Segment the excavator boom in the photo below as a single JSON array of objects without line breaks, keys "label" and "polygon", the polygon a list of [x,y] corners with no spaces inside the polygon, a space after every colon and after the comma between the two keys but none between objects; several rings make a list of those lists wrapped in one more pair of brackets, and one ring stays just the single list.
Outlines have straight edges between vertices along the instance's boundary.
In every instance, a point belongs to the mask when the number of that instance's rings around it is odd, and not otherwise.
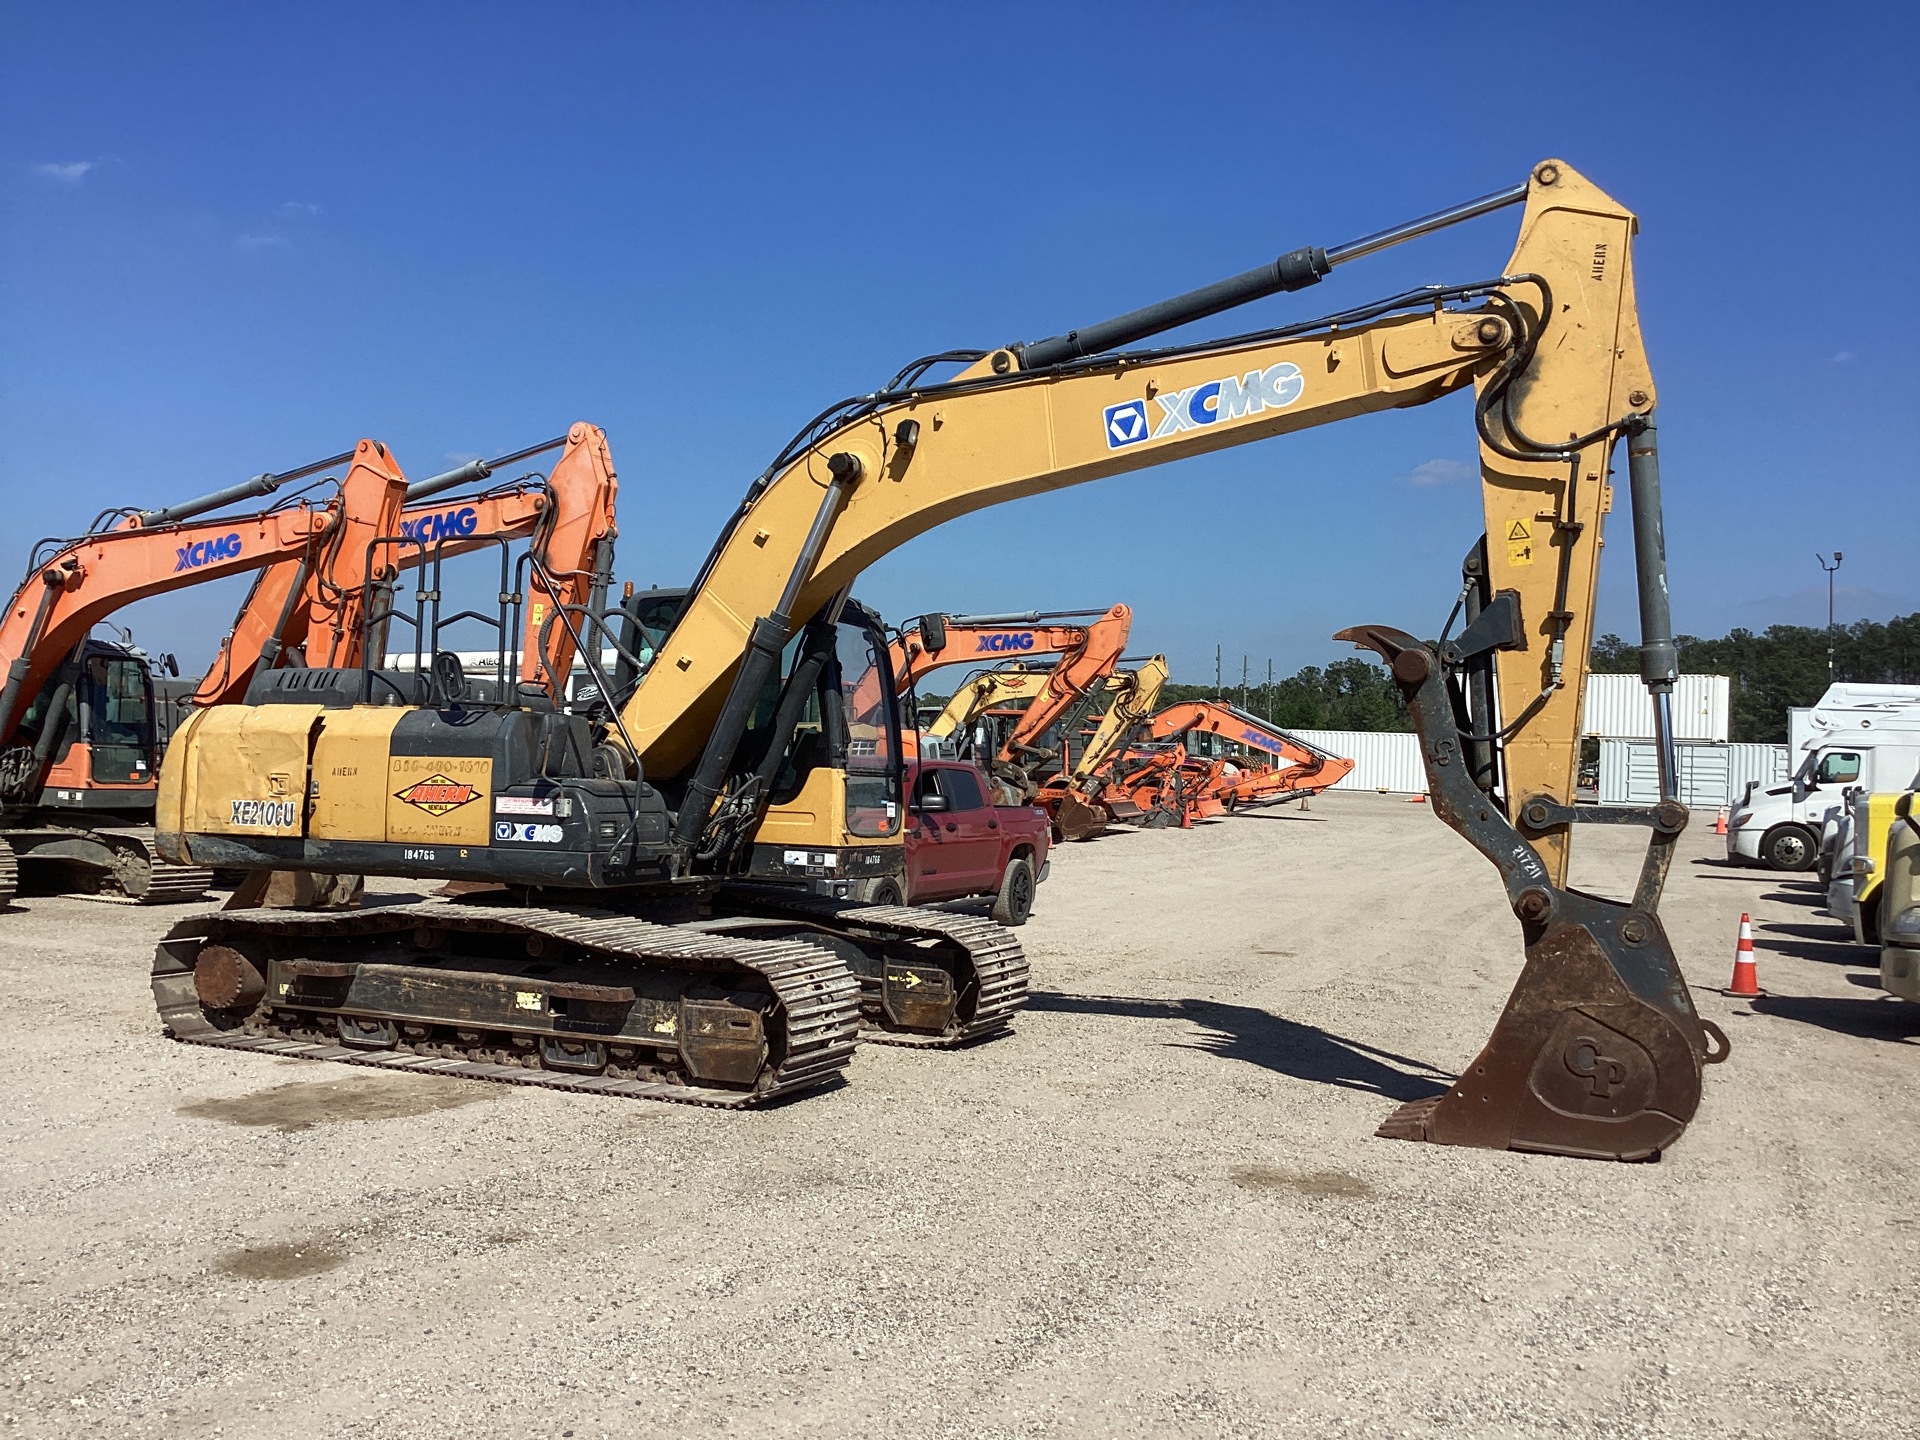
[{"label": "excavator boom", "polygon": [[[240,702],[259,667],[275,668],[289,652],[304,649],[302,664],[313,667],[360,665],[365,615],[358,613],[361,585],[352,574],[367,567],[376,547],[381,570],[395,573],[416,568],[432,557],[453,558],[498,542],[525,539],[541,528],[587,526],[600,539],[611,535],[613,479],[602,433],[561,437],[491,461],[471,463],[405,487],[405,508],[394,512],[387,497],[374,497],[379,510],[343,487],[341,507],[354,520],[351,545],[329,540],[326,561],[303,555],[279,560],[261,570],[219,652],[192,697],[196,707]],[[514,482],[478,495],[440,500],[445,490],[489,478],[497,469],[564,446],[569,448],[545,483]],[[544,674],[538,646],[554,607],[543,589],[538,619],[530,610],[521,648],[526,681]],[[570,646],[570,632],[562,625],[554,643]],[[318,646],[308,639],[317,618],[322,632]]]},{"label": "excavator boom", "polygon": [[1323,751],[1241,709],[1220,701],[1197,701],[1173,705],[1153,716],[1143,729],[1144,739],[1155,742],[1179,742],[1184,746],[1189,736],[1200,734],[1222,737],[1226,742],[1264,754],[1277,763],[1264,768],[1212,774],[1182,797],[1190,814],[1202,807],[1230,808],[1243,801],[1270,800],[1314,794],[1331,787],[1352,771],[1354,761]]}]

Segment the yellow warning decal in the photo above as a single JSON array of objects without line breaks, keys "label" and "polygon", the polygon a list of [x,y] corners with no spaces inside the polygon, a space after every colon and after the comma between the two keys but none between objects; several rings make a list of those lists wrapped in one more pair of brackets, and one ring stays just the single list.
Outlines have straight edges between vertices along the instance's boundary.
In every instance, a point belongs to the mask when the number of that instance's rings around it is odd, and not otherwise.
[{"label": "yellow warning decal", "polygon": [[1530,566],[1535,562],[1534,548],[1527,525],[1518,519],[1510,524],[1506,538],[1507,562],[1509,566]]}]

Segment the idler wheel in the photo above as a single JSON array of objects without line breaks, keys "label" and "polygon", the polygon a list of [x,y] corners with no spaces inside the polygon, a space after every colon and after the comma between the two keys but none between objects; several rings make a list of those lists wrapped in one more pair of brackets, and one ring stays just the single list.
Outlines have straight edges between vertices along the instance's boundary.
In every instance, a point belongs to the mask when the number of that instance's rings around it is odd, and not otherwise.
[{"label": "idler wheel", "polygon": [[240,951],[222,944],[211,944],[202,948],[197,956],[193,975],[196,992],[203,1006],[212,1010],[251,1010],[266,994],[266,981],[260,970]]}]

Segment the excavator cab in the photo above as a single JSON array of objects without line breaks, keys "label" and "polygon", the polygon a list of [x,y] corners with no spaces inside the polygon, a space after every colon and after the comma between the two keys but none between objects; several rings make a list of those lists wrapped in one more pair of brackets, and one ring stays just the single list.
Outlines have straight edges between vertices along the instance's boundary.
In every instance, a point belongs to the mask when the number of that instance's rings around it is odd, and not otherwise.
[{"label": "excavator cab", "polygon": [[761,688],[741,739],[736,774],[757,776],[766,802],[748,841],[732,857],[737,872],[752,880],[792,883],[841,900],[899,896],[904,868],[903,750],[885,627],[876,613],[849,599],[834,619],[823,613],[784,646],[779,667]]},{"label": "excavator cab", "polygon": [[89,638],[46,683],[21,715],[20,746],[7,756],[9,798],[32,804],[48,803],[47,791],[65,809],[144,811],[150,807],[159,764],[152,679],[147,657],[131,647]]}]

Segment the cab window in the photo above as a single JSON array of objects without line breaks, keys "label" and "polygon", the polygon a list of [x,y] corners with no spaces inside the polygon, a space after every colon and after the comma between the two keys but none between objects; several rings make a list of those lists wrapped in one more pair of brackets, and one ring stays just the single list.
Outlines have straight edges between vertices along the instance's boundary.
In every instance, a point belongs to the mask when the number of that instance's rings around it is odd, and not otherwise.
[{"label": "cab window", "polygon": [[929,768],[921,770],[915,781],[911,804],[917,809],[924,808],[926,802],[940,796],[939,779],[939,770]]},{"label": "cab window", "polygon": [[984,808],[984,801],[977,777],[972,771],[961,769],[949,769],[940,771],[941,786],[948,799],[949,809],[953,811],[968,811]]},{"label": "cab window", "polygon": [[1829,752],[1821,757],[1814,778],[1816,784],[1851,784],[1859,779],[1862,767],[1861,756],[1855,752]]}]

